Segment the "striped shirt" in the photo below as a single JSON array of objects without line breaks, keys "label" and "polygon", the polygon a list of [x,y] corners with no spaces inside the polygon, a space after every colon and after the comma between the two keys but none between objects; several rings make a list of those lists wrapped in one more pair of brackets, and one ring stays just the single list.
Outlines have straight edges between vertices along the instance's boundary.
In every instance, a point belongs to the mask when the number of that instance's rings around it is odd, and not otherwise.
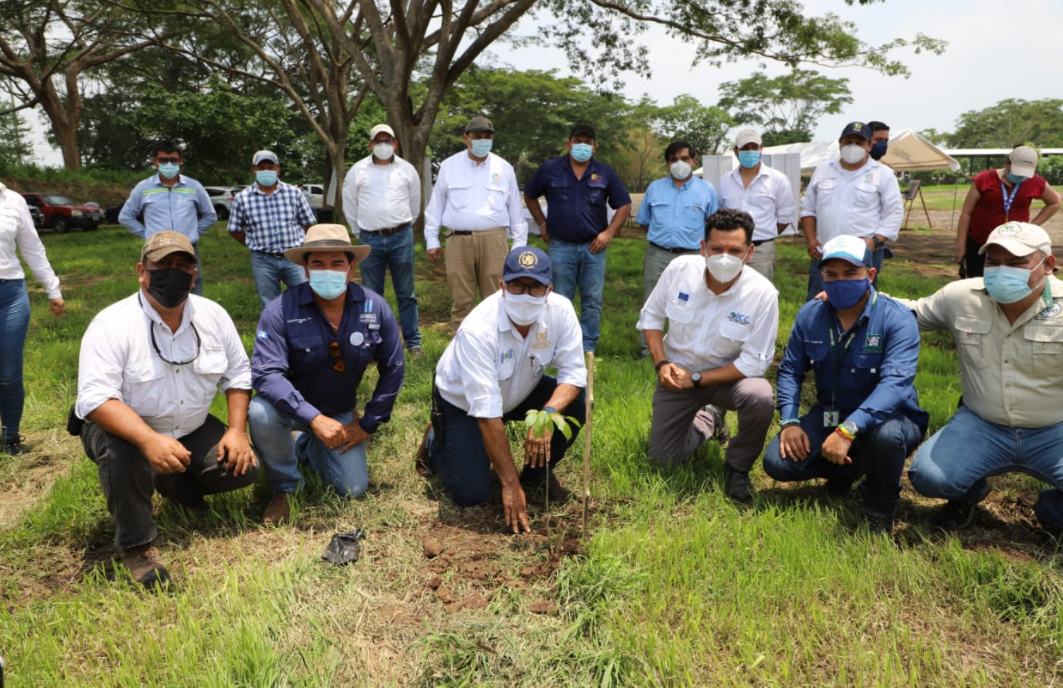
[{"label": "striped shirt", "polygon": [[194,245],[218,218],[206,190],[198,181],[180,174],[173,187],[168,187],[161,182],[160,175],[156,173],[136,186],[120,212],[119,222],[135,235],[146,239],[159,231],[172,230],[185,235]]},{"label": "striped shirt", "polygon": [[279,182],[273,194],[264,194],[256,182],[239,193],[233,200],[228,226],[228,232],[245,232],[247,245],[251,250],[270,253],[278,253],[302,245],[305,235],[305,227],[315,224],[316,218],[302,191],[290,184]]}]

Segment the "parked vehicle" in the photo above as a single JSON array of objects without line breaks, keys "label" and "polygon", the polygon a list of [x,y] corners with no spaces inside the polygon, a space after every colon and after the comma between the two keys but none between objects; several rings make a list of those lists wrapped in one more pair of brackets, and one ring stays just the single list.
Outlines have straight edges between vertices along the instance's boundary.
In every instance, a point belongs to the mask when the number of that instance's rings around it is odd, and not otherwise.
[{"label": "parked vehicle", "polygon": [[323,185],[319,184],[305,184],[299,186],[313,210],[318,211],[323,208],[325,189]]},{"label": "parked vehicle", "polygon": [[58,233],[67,233],[71,228],[80,227],[87,231],[95,231],[104,220],[104,213],[99,208],[77,203],[62,194],[52,193],[38,193],[32,192],[22,194],[28,205],[38,210],[42,215],[42,227],[54,229]]},{"label": "parked vehicle", "polygon": [[247,186],[207,186],[204,187],[211,199],[212,204],[219,220],[224,220],[228,219],[231,212],[232,204],[235,196]]}]

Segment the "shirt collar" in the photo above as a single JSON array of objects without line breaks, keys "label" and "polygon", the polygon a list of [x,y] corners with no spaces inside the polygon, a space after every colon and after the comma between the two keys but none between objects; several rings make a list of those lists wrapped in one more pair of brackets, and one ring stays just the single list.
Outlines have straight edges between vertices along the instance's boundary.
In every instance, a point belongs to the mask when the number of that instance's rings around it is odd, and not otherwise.
[{"label": "shirt collar", "polygon": [[[155,170],[155,172],[151,178],[155,186],[162,187],[167,186],[162,181],[161,176],[158,170]],[[187,185],[187,178],[183,175],[179,173],[176,181],[172,188]]]},{"label": "shirt collar", "polygon": [[[156,311],[144,293],[143,287],[137,294],[137,297],[142,310],[149,319],[161,326],[166,326],[166,325],[160,314]],[[191,294],[184,303],[182,314],[181,322],[176,332],[172,332],[175,336],[185,329],[192,320],[194,313],[194,308],[192,296]]]},{"label": "shirt collar", "polygon": [[[360,302],[366,299],[365,291],[360,285],[355,282],[349,282],[347,286],[347,301],[354,302]],[[298,303],[304,306],[309,305],[314,303],[314,294],[308,282],[298,286],[304,288],[297,295]]]}]

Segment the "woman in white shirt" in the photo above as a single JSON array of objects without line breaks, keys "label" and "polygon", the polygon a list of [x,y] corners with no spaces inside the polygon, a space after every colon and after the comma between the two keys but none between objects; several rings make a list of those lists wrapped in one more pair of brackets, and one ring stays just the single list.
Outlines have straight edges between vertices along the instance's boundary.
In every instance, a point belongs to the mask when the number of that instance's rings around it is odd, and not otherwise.
[{"label": "woman in white shirt", "polygon": [[64,305],[59,282],[47,259],[44,247],[35,229],[25,200],[20,194],[0,184],[0,453],[15,455],[22,453],[21,438],[19,432],[25,397],[22,372],[23,364],[23,351],[30,319],[30,306],[25,283],[25,275],[18,257],[19,252],[48,295],[52,312],[56,317],[63,313]]}]

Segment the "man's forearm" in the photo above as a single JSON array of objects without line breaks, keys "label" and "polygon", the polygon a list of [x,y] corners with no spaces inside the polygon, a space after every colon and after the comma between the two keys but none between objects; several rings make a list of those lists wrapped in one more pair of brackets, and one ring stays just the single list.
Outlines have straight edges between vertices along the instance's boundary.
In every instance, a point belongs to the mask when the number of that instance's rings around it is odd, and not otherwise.
[{"label": "man's forearm", "polygon": [[228,420],[230,429],[237,429],[241,432],[244,432],[247,426],[247,420],[249,405],[251,394],[250,390],[238,389],[231,389],[225,392],[227,401],[228,411]]},{"label": "man's forearm", "polygon": [[627,220],[630,215],[631,205],[629,204],[618,209],[613,218],[612,222],[608,225],[607,229],[611,234],[615,235]]},{"label": "man's forearm", "polygon": [[655,366],[667,358],[663,347],[663,330],[644,330],[643,333],[647,346]]},{"label": "man's forearm", "polygon": [[553,393],[545,406],[549,406],[562,412],[577,398],[582,388],[566,383],[562,383],[557,385]]},{"label": "man's forearm", "polygon": [[141,417],[129,407],[116,399],[110,399],[95,409],[92,413],[88,414],[87,419],[97,425],[105,431],[126,441],[143,450],[144,446],[157,434]]},{"label": "man's forearm", "polygon": [[733,383],[746,377],[732,362],[723,367],[705,370],[701,371],[701,386]]},{"label": "man's forearm", "polygon": [[809,216],[801,218],[800,225],[801,230],[807,243],[813,244],[818,242],[817,235],[817,222],[815,217]]},{"label": "man's forearm", "polygon": [[498,476],[503,485],[515,485],[519,480],[515,465],[510,450],[504,424],[501,418],[476,418],[481,432],[485,449]]}]

